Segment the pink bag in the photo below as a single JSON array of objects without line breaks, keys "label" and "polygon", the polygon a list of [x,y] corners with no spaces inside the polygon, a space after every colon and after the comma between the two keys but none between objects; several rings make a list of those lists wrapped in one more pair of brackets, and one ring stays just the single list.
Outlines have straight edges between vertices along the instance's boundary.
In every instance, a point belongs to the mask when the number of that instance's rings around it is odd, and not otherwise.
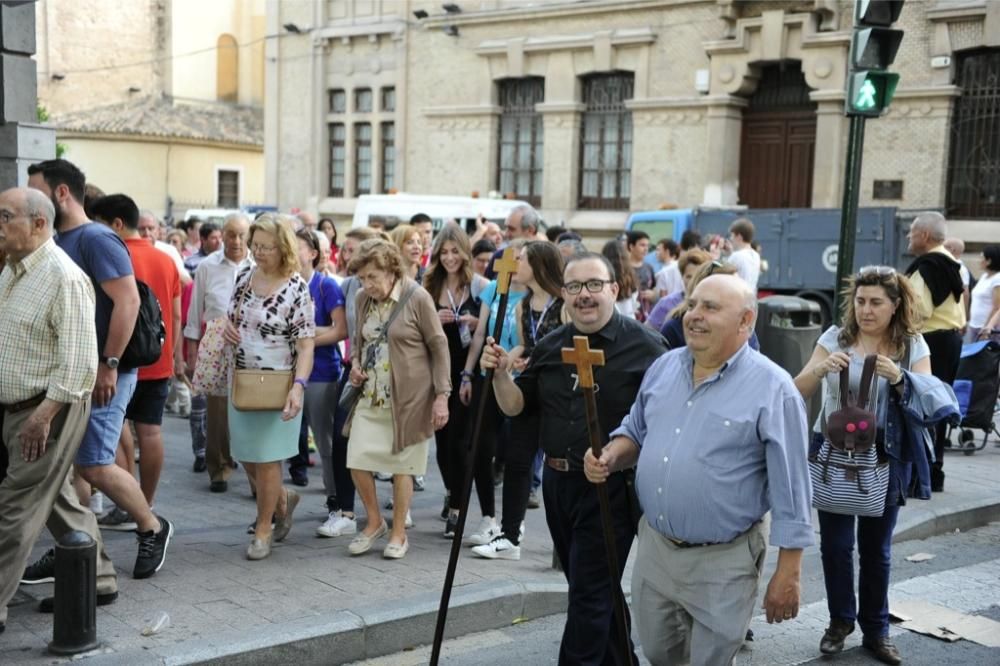
[{"label": "pink bag", "polygon": [[195,393],[207,395],[224,397],[228,395],[229,385],[229,372],[232,362],[232,347],[226,344],[222,334],[227,321],[226,317],[220,317],[208,322],[198,348],[198,356],[192,383]]}]

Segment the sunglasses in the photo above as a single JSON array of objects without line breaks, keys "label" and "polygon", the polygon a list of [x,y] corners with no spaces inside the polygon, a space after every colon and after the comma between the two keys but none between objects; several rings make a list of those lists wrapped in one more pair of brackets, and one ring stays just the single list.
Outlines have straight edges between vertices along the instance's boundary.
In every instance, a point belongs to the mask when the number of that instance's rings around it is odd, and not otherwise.
[{"label": "sunglasses", "polygon": [[886,277],[896,275],[896,269],[890,266],[870,265],[861,268],[858,272],[858,277],[868,277],[873,276]]}]

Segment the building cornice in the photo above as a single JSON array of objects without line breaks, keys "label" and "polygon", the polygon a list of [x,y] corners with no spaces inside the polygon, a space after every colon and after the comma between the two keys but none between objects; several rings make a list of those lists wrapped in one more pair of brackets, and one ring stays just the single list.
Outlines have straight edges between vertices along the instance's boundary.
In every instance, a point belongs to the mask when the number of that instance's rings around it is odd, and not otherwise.
[{"label": "building cornice", "polygon": [[447,25],[457,26],[516,21],[533,21],[552,18],[564,19],[582,15],[590,16],[600,14],[684,7],[692,5],[716,5],[716,0],[595,0],[588,2],[571,1],[564,2],[547,2],[538,6],[518,7],[508,9],[464,12],[455,14],[442,14],[429,17],[420,21],[425,28],[441,28]]},{"label": "building cornice", "polygon": [[986,16],[987,12],[986,2],[982,0],[978,2],[970,2],[959,5],[947,4],[926,10],[925,15],[927,19],[932,22],[974,20]]},{"label": "building cornice", "polygon": [[[589,33],[535,37],[519,40],[520,48],[526,53],[592,49],[599,38],[608,38],[611,46],[621,47],[648,44],[656,42],[656,35],[651,28],[646,27]],[[510,39],[499,39],[483,41],[473,49],[478,55],[504,55],[508,53]]]},{"label": "building cornice", "polygon": [[320,28],[315,29],[311,33],[314,43],[327,39],[331,39],[403,34],[407,28],[407,22],[401,18],[392,20],[382,20],[365,23],[352,22],[348,23],[330,22]]},{"label": "building cornice", "polygon": [[426,107],[422,109],[422,114],[430,118],[442,118],[497,115],[501,113],[501,107],[494,105],[464,105],[462,106],[448,106]]},{"label": "building cornice", "polygon": [[99,141],[129,142],[140,143],[180,145],[209,148],[217,148],[258,153],[263,153],[263,145],[246,144],[207,140],[141,134],[123,133],[91,132],[56,129],[56,140],[68,140],[79,139]]}]

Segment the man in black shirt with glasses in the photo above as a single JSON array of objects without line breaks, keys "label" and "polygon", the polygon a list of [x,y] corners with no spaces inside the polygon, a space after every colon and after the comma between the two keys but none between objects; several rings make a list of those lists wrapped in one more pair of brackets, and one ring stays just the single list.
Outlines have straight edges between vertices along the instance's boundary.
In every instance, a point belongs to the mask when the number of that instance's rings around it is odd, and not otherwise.
[{"label": "man in black shirt with glasses", "polygon": [[[583,456],[589,445],[585,404],[574,366],[562,363],[561,348],[573,346],[573,335],[587,335],[591,349],[604,351],[605,365],[594,368],[600,429],[605,441],[630,410],[647,368],[668,349],[660,335],[635,320],[621,316],[614,308],[618,290],[613,269],[602,255],[587,253],[571,257],[565,265],[563,295],[571,321],[540,340],[525,371],[516,380],[511,375],[508,354],[489,338],[481,362],[483,369],[496,368],[493,384],[500,409],[509,416],[536,413],[540,418],[540,443],[546,457],[543,479],[544,504],[550,533],[569,585],[567,620],[560,649],[559,664],[590,664],[613,663],[620,640],[613,617],[613,604],[597,492],[583,474]],[[619,585],[641,512],[631,486],[631,471],[612,474],[607,485],[621,571],[613,584]],[[495,544],[498,553],[515,546],[509,542]]]}]

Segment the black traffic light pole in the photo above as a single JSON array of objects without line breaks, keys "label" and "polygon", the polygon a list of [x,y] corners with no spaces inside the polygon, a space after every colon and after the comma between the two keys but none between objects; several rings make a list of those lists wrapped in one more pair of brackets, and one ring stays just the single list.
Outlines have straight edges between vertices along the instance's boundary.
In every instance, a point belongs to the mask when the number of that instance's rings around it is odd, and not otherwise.
[{"label": "black traffic light pole", "polygon": [[854,115],[850,119],[841,214],[841,222],[835,294],[834,320],[839,320],[841,309],[841,292],[847,279],[853,271],[862,160],[866,116]]}]

